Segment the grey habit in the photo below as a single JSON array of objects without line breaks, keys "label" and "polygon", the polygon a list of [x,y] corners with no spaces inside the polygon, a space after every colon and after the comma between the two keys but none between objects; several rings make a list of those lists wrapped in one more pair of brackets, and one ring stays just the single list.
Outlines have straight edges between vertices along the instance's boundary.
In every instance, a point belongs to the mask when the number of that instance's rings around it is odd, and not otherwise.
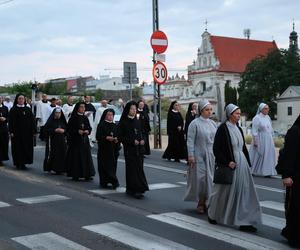
[{"label": "grey habit", "polygon": [[261,210],[248,162],[243,152],[243,140],[242,135],[237,126],[227,121],[226,124],[228,128],[233,149],[234,156],[237,166],[234,172],[233,183],[229,185],[214,184],[213,192],[209,200],[208,215],[211,219],[215,220],[219,223],[229,225],[234,225],[238,226],[245,225],[252,225],[261,224]]},{"label": "grey habit", "polygon": [[216,132],[217,126],[215,122],[210,119],[206,119],[201,116],[193,120],[189,126],[188,131],[187,140],[188,156],[194,156],[196,164],[193,168],[189,167],[188,171],[187,180],[187,188],[186,193],[184,199],[186,201],[207,201],[212,191],[213,181],[213,177],[215,162],[215,158],[213,152],[213,147],[214,137]]}]

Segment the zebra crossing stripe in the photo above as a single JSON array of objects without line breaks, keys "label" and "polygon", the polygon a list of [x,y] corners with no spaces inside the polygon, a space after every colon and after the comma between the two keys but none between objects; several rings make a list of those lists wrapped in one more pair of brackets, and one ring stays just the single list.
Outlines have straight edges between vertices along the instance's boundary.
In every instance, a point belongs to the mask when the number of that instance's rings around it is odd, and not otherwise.
[{"label": "zebra crossing stripe", "polygon": [[20,198],[16,199],[17,201],[28,204],[32,204],[41,203],[57,201],[71,199],[65,196],[59,195],[46,195],[44,196],[40,196],[25,198]]},{"label": "zebra crossing stripe", "polygon": [[11,206],[10,205],[10,204],[3,202],[0,201],[0,208],[7,207]]},{"label": "zebra crossing stripe", "polygon": [[248,249],[263,250],[271,249],[276,250],[280,250],[291,249],[285,245],[278,242],[274,241],[251,234],[242,232],[238,230],[227,227],[216,225],[212,225],[205,221],[189,216],[174,212],[170,213],[166,213],[155,215],[151,215],[147,216],[147,217],[182,228],[188,230],[198,233],[202,235],[226,242],[233,245]]},{"label": "zebra crossing stripe", "polygon": [[111,222],[109,223],[100,224],[94,225],[84,226],[83,228],[101,235],[118,242],[120,242],[125,245],[132,247],[136,249],[149,250],[169,250],[167,249],[178,250],[191,249],[191,248],[175,242],[146,232],[123,224],[116,222]]},{"label": "zebra crossing stripe", "polygon": [[[123,193],[127,190],[126,189],[125,187],[118,187],[118,188],[114,190],[112,189],[100,189],[90,190],[88,191],[99,195],[103,195],[119,193]],[[180,187],[179,185],[168,183],[155,183],[153,184],[149,184],[149,190],[158,190],[162,189],[175,188]]]},{"label": "zebra crossing stripe", "polygon": [[262,219],[263,225],[264,225],[281,230],[281,229],[285,227],[286,223],[286,220],[283,218],[279,218],[281,217],[274,216],[267,214],[262,214]]},{"label": "zebra crossing stripe", "polygon": [[87,248],[74,242],[60,236],[54,233],[50,232],[46,233],[31,235],[12,238],[12,240],[30,249],[39,250],[37,249],[50,250],[61,250],[59,249],[68,250],[89,250],[89,248]]},{"label": "zebra crossing stripe", "polygon": [[279,202],[273,201],[260,201],[260,205],[261,207],[270,209],[279,211],[283,212],[285,211],[284,206],[284,204]]}]

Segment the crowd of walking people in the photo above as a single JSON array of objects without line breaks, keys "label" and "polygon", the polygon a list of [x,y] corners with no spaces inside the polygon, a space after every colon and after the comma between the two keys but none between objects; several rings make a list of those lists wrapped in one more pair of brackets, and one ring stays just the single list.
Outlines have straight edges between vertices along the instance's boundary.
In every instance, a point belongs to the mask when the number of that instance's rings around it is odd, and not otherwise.
[{"label": "crowd of walking people", "polygon": [[[207,214],[208,221],[212,224],[220,224],[239,227],[240,231],[257,232],[256,226],[261,224],[262,214],[257,193],[252,176],[270,177],[281,173],[286,191],[285,206],[287,223],[282,234],[292,246],[300,247],[300,241],[295,232],[300,222],[300,172],[297,159],[300,149],[300,115],[286,135],[284,147],[281,151],[276,169],[276,159],[272,125],[269,115],[269,106],[262,102],[258,107],[257,113],[252,122],[252,143],[248,152],[243,131],[239,125],[241,109],[234,104],[228,104],[225,108],[223,121],[217,123],[212,119],[213,107],[209,101],[203,99],[198,103],[191,103],[187,111],[185,122],[180,111],[180,105],[176,100],[171,103],[167,116],[167,125],[168,145],[162,157],[170,161],[186,160],[188,165],[187,178],[187,187],[184,200],[197,202],[196,211],[201,214]],[[144,100],[129,101],[125,106],[118,124],[114,123],[115,110],[109,107],[106,100],[102,100],[101,105],[97,110],[88,95],[74,105],[72,97],[68,97],[67,103],[62,106],[53,98],[49,103],[46,93],[36,104],[34,114],[24,95],[18,93],[12,106],[6,105],[0,96],[0,166],[9,159],[8,148],[10,138],[13,163],[17,169],[27,169],[26,164],[32,164],[35,140],[39,128],[40,139],[46,143],[43,170],[60,174],[64,173],[75,181],[82,179],[90,181],[96,173],[91,152],[91,145],[96,141],[98,145],[97,158],[100,188],[118,189],[117,166],[119,154],[123,146],[126,174],[126,193],[140,200],[149,189],[143,166],[145,155],[150,155],[149,135],[151,130],[149,116],[149,109]]]}]

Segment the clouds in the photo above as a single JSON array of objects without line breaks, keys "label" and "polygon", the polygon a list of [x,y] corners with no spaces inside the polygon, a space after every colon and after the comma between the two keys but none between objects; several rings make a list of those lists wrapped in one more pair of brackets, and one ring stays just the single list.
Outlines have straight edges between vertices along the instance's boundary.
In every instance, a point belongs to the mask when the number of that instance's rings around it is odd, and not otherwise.
[{"label": "clouds", "polygon": [[[152,67],[151,57],[152,53],[149,41],[152,31],[152,1],[148,0],[15,0],[5,5],[0,5],[0,25],[1,29],[0,38],[0,84],[36,78],[41,81],[47,78],[68,76],[81,74],[98,76],[99,73],[106,73],[103,68],[112,67],[122,67],[122,61],[137,61],[139,67]],[[291,0],[288,7],[285,0],[255,0],[251,1],[233,0],[202,1],[196,0],[183,1],[177,0],[171,1],[159,0],[160,28],[165,31],[169,39],[169,47],[167,51],[167,65],[172,68],[186,68],[196,57],[197,48],[201,42],[201,35],[205,28],[204,19],[208,19],[208,31],[215,35],[238,37],[243,37],[243,28],[250,28],[252,33],[251,38],[261,40],[270,40],[275,39],[279,47],[287,47],[292,18],[295,18],[296,28],[300,25],[297,11],[300,6],[300,0]],[[151,80],[151,72],[141,72],[139,76],[141,80]],[[121,75],[122,71],[114,71],[113,75]]]}]

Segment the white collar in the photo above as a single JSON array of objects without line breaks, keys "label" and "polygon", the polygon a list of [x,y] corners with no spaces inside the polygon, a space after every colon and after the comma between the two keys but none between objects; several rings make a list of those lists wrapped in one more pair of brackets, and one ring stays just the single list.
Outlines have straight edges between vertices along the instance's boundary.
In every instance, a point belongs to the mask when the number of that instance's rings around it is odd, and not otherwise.
[{"label": "white collar", "polygon": [[83,116],[84,114],[77,112],[77,114]]},{"label": "white collar", "polygon": [[178,113],[179,111],[173,109],[171,110],[175,113]]},{"label": "white collar", "polygon": [[200,115],[199,118],[204,121],[208,121],[210,119],[208,118],[204,118],[204,117]]},{"label": "white collar", "polygon": [[132,116],[128,115],[128,118],[133,119],[136,117],[134,116]]},{"label": "white collar", "polygon": [[24,103],[23,105],[21,105],[17,104],[17,107],[25,107]]},{"label": "white collar", "polygon": [[109,123],[113,123],[113,121],[111,121],[105,120],[105,122]]},{"label": "white collar", "polygon": [[139,109],[138,107],[138,111],[143,111],[143,109]]}]

